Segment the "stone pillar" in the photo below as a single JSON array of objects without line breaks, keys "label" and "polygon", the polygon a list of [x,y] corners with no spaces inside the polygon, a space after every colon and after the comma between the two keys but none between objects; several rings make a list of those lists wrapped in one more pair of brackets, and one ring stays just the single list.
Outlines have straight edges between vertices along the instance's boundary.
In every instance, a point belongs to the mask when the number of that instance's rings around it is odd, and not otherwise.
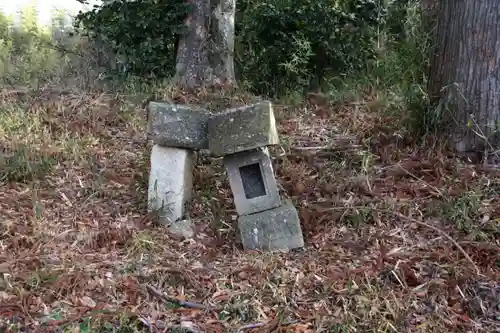
[{"label": "stone pillar", "polygon": [[187,217],[185,208],[191,198],[193,183],[192,169],[193,165],[193,154],[192,150],[160,146],[156,144],[152,147],[148,195],[148,210],[157,212],[159,221],[162,224],[169,225],[175,222],[182,220]]},{"label": "stone pillar", "polygon": [[188,238],[194,235],[190,224],[188,206],[192,196],[193,180],[193,150],[208,149],[207,124],[210,114],[207,110],[156,102],[151,102],[149,106],[148,127],[148,136],[155,144],[152,150],[148,195],[149,211],[156,212],[160,223],[169,227],[170,231],[181,236]]}]

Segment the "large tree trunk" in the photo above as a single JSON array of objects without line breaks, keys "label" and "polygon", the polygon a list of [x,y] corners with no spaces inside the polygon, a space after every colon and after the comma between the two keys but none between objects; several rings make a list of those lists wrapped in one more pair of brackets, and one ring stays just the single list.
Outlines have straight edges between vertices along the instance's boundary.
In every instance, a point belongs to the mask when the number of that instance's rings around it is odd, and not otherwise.
[{"label": "large tree trunk", "polygon": [[440,112],[449,136],[451,145],[458,153],[473,156],[484,153],[483,158],[496,163],[500,162],[500,138],[498,126],[500,111],[500,9],[498,0],[440,0],[437,10],[436,45],[432,55],[429,91],[436,108],[436,112]]},{"label": "large tree trunk", "polygon": [[186,34],[181,37],[178,44],[176,74],[173,82],[182,87],[191,88],[202,86],[235,86],[234,61],[233,57],[234,47],[234,34],[235,0],[189,0],[192,7],[191,14],[187,17],[185,22],[187,30]]}]

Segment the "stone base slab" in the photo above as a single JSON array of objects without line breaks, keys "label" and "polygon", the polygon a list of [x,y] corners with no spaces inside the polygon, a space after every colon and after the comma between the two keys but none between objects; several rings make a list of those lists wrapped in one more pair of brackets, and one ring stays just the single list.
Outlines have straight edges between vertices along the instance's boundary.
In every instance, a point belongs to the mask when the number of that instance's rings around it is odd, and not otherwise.
[{"label": "stone base slab", "polygon": [[277,208],[259,213],[239,217],[238,224],[244,249],[249,250],[261,250],[265,251],[286,250],[304,247],[304,242],[299,217],[296,209],[292,204],[288,203]]}]

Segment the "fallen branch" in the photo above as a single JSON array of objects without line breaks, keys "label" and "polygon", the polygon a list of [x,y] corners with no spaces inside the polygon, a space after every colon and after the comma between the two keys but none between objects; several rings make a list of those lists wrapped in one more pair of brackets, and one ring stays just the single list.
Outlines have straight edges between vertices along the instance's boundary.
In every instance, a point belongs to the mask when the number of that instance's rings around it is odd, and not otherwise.
[{"label": "fallen branch", "polygon": [[324,146],[320,146],[302,147],[292,147],[293,150],[303,151],[306,150],[322,150],[331,148],[330,146],[326,145]]},{"label": "fallen branch", "polygon": [[329,145],[319,146],[299,147],[293,147],[290,149],[297,151],[342,151],[358,148],[361,146],[354,144],[346,144],[344,145]]},{"label": "fallen branch", "polygon": [[163,301],[173,303],[181,307],[194,309],[214,311],[220,311],[224,308],[220,307],[216,307],[202,304],[198,303],[180,300],[177,299],[166,295],[160,291],[149,285],[146,285],[146,289],[154,296],[158,298]]},{"label": "fallen branch", "polygon": [[463,248],[460,244],[444,231],[434,226],[429,224],[410,217],[408,217],[400,213],[388,210],[379,209],[367,206],[355,206],[353,207],[334,207],[326,209],[328,210],[336,210],[359,209],[366,209],[382,213],[386,213],[394,215],[400,218],[417,224],[436,231],[449,240],[464,256],[471,264],[474,268],[477,274],[481,275],[479,268]]},{"label": "fallen branch", "polygon": [[[154,296],[160,299],[160,300],[176,304],[182,307],[194,309],[206,310],[213,311],[220,311],[224,309],[224,307],[217,307],[186,301],[179,300],[175,298],[166,295],[160,291],[150,285],[146,285],[147,290]],[[245,330],[261,327],[268,325],[267,323],[250,323],[239,328],[234,332],[241,332]],[[286,321],[278,324],[278,326],[286,326],[295,324],[300,321],[294,320],[292,321]]]},{"label": "fallen branch", "polygon": [[469,261],[476,271],[476,272],[479,276],[481,274],[479,269],[477,266],[460,244],[444,231],[434,226],[416,219],[408,217],[400,213],[394,212],[390,212],[400,218],[401,218],[406,220],[426,227],[436,231],[442,235],[455,245],[456,248],[463,254],[465,258]]}]

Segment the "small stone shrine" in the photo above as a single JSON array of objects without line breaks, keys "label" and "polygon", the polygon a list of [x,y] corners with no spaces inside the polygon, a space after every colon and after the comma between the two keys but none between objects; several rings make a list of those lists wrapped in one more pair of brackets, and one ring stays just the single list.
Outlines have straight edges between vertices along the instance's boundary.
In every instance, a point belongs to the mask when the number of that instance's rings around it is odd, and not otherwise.
[{"label": "small stone shrine", "polygon": [[160,222],[176,230],[182,225],[185,237],[192,237],[186,206],[190,199],[193,186],[193,150],[208,149],[213,157],[223,157],[238,216],[238,224],[244,248],[254,250],[284,250],[303,247],[304,243],[297,210],[291,203],[285,203],[281,200],[269,153],[267,146],[280,144],[271,102],[265,101],[251,105],[227,110],[218,114],[211,114],[208,110],[164,103],[150,102],[149,110],[148,134],[155,144],[152,150],[148,197],[150,209],[158,212]]}]

